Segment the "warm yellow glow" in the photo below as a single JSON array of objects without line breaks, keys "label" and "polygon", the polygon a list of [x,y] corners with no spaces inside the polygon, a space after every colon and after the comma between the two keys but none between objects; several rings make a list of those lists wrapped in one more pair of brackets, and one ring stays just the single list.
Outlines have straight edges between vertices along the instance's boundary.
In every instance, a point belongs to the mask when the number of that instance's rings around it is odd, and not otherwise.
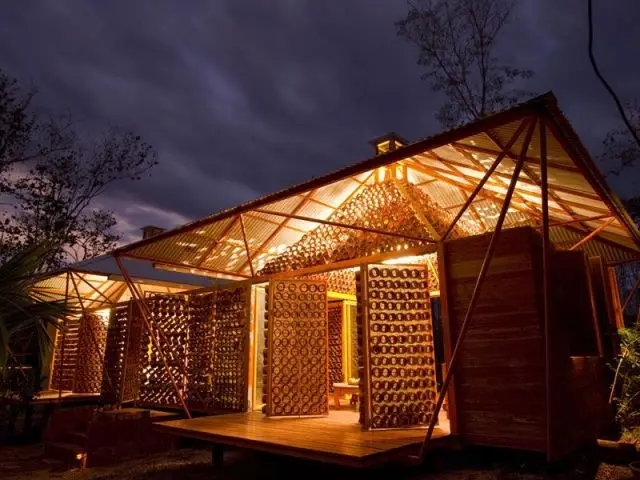
[{"label": "warm yellow glow", "polygon": [[110,309],[108,308],[104,308],[106,309],[97,310],[95,313],[100,319],[103,324],[104,325],[108,325],[110,316]]},{"label": "warm yellow glow", "polygon": [[104,282],[110,279],[108,278],[110,277],[103,275],[96,274],[82,273],[84,274],[80,274],[83,279],[88,282]]},{"label": "warm yellow glow", "polygon": [[420,262],[423,258],[423,256],[403,256],[405,257],[400,257],[386,260],[381,263],[392,265],[397,264],[414,264]]}]

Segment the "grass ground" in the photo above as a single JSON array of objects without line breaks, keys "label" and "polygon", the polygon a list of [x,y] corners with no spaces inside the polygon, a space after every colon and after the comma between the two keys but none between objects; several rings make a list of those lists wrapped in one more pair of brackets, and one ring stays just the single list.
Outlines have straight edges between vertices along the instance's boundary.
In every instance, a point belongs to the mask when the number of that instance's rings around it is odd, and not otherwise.
[{"label": "grass ground", "polygon": [[[42,480],[46,479],[91,480],[121,479],[126,480],[198,480],[202,479],[225,480],[255,478],[262,480],[296,478],[303,480],[318,478],[334,480],[359,478],[378,479],[419,480],[423,479],[436,480],[537,480],[546,478],[543,471],[531,463],[520,464],[518,459],[511,458],[505,462],[500,459],[484,457],[474,454],[447,458],[434,464],[419,469],[399,466],[393,466],[367,472],[365,476],[351,470],[275,456],[253,454],[245,452],[235,451],[226,453],[224,469],[216,471],[212,468],[210,451],[204,448],[183,448],[167,454],[157,455],[121,463],[113,466],[81,470],[57,471],[41,460],[42,445],[31,445],[18,447],[0,447],[0,478],[8,480]],[[597,480],[624,480],[632,478],[630,470],[622,466],[601,465],[596,476]],[[578,467],[554,474],[552,478],[569,479],[585,478],[584,474]]]}]

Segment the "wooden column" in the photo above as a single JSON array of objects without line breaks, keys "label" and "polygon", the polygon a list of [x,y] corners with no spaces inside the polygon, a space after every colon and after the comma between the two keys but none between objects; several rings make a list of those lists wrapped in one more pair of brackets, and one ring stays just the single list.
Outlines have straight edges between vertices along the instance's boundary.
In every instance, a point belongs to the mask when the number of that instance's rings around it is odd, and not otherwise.
[{"label": "wooden column", "polygon": [[551,369],[550,352],[551,352],[549,335],[550,335],[549,321],[550,309],[550,248],[551,248],[549,236],[549,203],[548,174],[546,130],[544,121],[540,119],[540,126],[541,181],[542,225],[543,282],[543,315],[544,337],[545,371],[545,392],[546,414],[546,442],[547,458],[549,459],[551,455],[551,430],[552,426],[551,391]]}]

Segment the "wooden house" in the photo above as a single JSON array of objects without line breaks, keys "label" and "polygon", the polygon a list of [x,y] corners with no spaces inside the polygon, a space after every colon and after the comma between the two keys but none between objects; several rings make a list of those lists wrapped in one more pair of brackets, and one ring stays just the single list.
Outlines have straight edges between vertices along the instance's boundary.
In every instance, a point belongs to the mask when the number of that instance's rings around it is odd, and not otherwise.
[{"label": "wooden house", "polygon": [[508,110],[412,144],[392,135],[377,140],[375,157],[127,246],[114,252],[126,281],[131,282],[122,258],[142,260],[164,268],[233,280],[226,285],[175,295],[142,296],[133,288],[135,306],[128,312],[135,331],[118,374],[131,385],[124,398],[149,406],[181,407],[190,418],[192,411],[227,413],[164,423],[157,428],[214,443],[360,466],[403,454],[421,460],[428,449],[456,438],[465,443],[530,450],[556,460],[595,438],[607,416],[605,358],[616,355],[620,308],[612,266],[640,260],[640,234],[561,112],[550,93]]}]

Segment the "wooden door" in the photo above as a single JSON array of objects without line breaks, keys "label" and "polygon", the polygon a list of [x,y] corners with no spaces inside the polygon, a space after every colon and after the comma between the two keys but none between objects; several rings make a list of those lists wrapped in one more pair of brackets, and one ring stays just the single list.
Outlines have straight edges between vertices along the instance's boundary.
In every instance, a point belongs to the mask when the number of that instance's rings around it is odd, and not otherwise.
[{"label": "wooden door", "polygon": [[266,362],[266,415],[271,416],[311,416],[328,414],[328,387],[329,379],[328,356],[328,323],[326,282],[314,280],[272,280],[269,285],[267,317],[268,321],[265,331],[267,341]]},{"label": "wooden door", "polygon": [[436,371],[432,320],[429,300],[427,270],[425,265],[371,265],[363,266],[358,277],[358,303],[362,328],[361,345],[361,417],[365,429],[405,428],[411,426],[428,424],[434,409],[436,397]]}]

